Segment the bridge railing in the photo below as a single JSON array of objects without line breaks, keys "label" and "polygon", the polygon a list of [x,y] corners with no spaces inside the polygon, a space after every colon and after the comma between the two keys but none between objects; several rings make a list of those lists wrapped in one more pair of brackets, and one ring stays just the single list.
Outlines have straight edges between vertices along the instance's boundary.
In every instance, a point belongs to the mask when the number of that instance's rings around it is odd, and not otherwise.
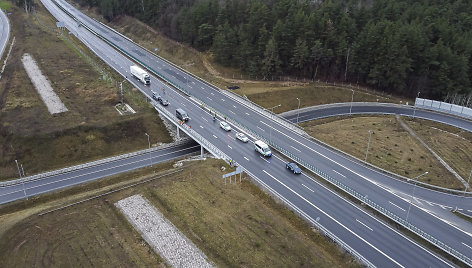
[{"label": "bridge railing", "polygon": [[[434,245],[465,263],[472,266],[472,259],[459,252],[441,241],[393,213],[374,202],[358,192],[330,176],[313,165],[309,164],[299,157],[275,143],[267,140],[266,138],[260,135],[255,131],[231,116],[220,111],[218,111],[220,115],[222,115],[240,127],[247,130],[253,135],[261,139],[286,156],[294,160],[298,163],[332,184],[347,193],[389,218],[393,220],[405,228],[413,232]],[[84,25],[88,30],[126,55],[142,65],[160,77],[167,82],[188,95],[193,97],[208,107],[212,107],[212,106],[195,96],[186,89],[175,83],[160,72],[155,70],[129,53],[127,51],[105,37]],[[75,17],[63,8],[54,0],[51,0],[60,8],[70,16],[76,20],[78,20]],[[207,146],[206,143],[211,144],[206,139],[202,139],[203,146]],[[186,132],[199,134],[194,131],[183,128]],[[227,157],[225,154],[222,158]],[[213,147],[217,149],[214,145]]]}]

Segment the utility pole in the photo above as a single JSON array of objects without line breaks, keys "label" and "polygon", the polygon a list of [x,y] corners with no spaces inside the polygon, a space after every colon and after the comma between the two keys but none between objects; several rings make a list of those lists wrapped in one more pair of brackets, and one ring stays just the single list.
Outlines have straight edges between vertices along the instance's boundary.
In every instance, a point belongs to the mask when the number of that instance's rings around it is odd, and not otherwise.
[{"label": "utility pole", "polygon": [[355,90],[351,89],[352,93],[351,102],[349,114],[352,115],[352,111],[353,101],[354,91]]},{"label": "utility pole", "polygon": [[420,91],[418,91],[417,96],[414,103],[414,110],[413,117],[415,117],[416,109],[416,99],[418,99],[420,94]]},{"label": "utility pole", "polygon": [[149,134],[145,133],[146,137],[147,136],[149,148],[150,162],[152,168],[152,155],[150,151],[150,138]]},{"label": "utility pole", "polygon": [[[413,188],[412,194],[412,198],[413,198],[415,189],[416,187],[417,180],[415,179],[419,179],[418,178],[429,173],[427,170],[426,172],[412,179],[408,179],[408,181],[413,180],[415,181]],[[406,217],[406,221],[408,221],[408,218],[411,207],[412,202],[410,198],[410,202]]]},{"label": "utility pole", "polygon": [[300,106],[300,99],[298,97],[296,98],[298,101],[298,107],[297,112],[298,110],[297,115],[297,125],[299,122],[299,114],[300,110],[299,112]]}]

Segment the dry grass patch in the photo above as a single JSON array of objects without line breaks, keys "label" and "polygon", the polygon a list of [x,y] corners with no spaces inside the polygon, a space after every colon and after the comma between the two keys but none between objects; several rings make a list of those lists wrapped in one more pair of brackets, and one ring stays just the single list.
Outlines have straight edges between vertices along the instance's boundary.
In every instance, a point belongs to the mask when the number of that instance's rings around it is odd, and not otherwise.
[{"label": "dry grass patch", "polygon": [[[104,81],[102,75],[97,70],[97,66],[105,71],[116,81],[120,77],[102,62],[79,41],[67,32],[53,32],[49,29],[56,29],[54,18],[39,4],[37,8],[37,20],[33,13],[25,14],[23,10],[16,7],[11,8],[15,15],[10,17],[12,31],[11,35],[16,37],[16,42],[4,74],[0,83],[0,179],[10,179],[17,175],[15,159],[22,163],[27,175],[131,151],[147,148],[147,138],[144,133],[149,133],[154,143],[171,141],[169,134],[154,109],[149,106],[142,94],[130,89],[129,85],[125,85],[125,99],[138,113],[131,116],[120,116],[113,106],[119,101],[118,88],[115,83]],[[30,53],[36,60],[39,67],[69,111],[61,114],[50,115],[46,107],[27,76],[20,59],[24,53]]]},{"label": "dry grass patch", "polygon": [[[358,116],[350,118],[333,118],[309,122],[301,124],[310,135],[360,159],[364,160],[368,143],[369,135],[369,130],[373,130],[367,161],[374,165],[409,178],[415,177],[427,171],[430,173],[419,178],[418,180],[431,184],[453,189],[463,189],[462,184],[445,168],[431,154],[426,148],[406,131],[401,126],[393,116],[383,116],[379,117],[365,116]],[[450,140],[443,146],[452,148],[456,141]],[[449,158],[443,158],[446,162],[450,163]],[[437,150],[433,146],[432,150]]]}]

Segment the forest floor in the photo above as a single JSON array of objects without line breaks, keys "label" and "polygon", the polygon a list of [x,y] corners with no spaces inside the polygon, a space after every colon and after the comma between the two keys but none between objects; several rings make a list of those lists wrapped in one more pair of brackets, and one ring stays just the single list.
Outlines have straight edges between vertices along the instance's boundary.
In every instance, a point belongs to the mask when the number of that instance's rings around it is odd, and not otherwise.
[{"label": "forest floor", "polygon": [[[147,199],[219,267],[285,267],[289,266],[310,267],[361,267],[355,259],[326,237],[258,188],[243,176],[242,183],[225,184],[221,177],[223,173],[229,172],[227,165],[220,160],[208,159],[204,161],[184,162],[184,169],[172,169],[171,162],[117,176],[54,193],[0,207],[0,267],[28,266],[33,267],[67,266],[98,266],[102,267],[131,266],[165,266],[162,260],[144,241],[113,204],[117,201],[135,194],[141,194]],[[145,180],[152,180],[139,185],[43,215],[38,214]],[[220,166],[226,166],[227,170],[221,171]]]},{"label": "forest floor", "polygon": [[[13,7],[9,10],[14,14],[9,16],[11,23],[11,37],[17,38],[0,84],[0,180],[12,179],[18,175],[15,159],[22,165],[27,176],[37,173],[116,155],[147,148],[148,144],[145,133],[149,133],[153,144],[173,141],[156,112],[147,102],[144,96],[128,84],[124,84],[125,92],[125,102],[129,103],[137,113],[133,115],[121,116],[113,106],[120,101],[118,82],[121,78],[82,44],[66,31],[57,30],[54,19],[42,5],[38,5],[36,16],[33,12],[26,14],[23,9]],[[34,57],[39,67],[69,111],[59,114],[51,115],[28,77],[21,61],[23,53],[29,53]]]}]

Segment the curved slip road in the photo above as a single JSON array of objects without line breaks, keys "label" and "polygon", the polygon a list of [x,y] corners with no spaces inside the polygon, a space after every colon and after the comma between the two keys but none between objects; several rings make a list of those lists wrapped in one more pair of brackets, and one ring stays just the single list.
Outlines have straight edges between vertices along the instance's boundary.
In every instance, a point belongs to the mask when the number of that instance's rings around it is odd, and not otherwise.
[{"label": "curved slip road", "polygon": [[6,14],[5,14],[3,10],[0,10],[0,59],[1,59],[5,50],[9,39],[10,33],[10,24]]}]

